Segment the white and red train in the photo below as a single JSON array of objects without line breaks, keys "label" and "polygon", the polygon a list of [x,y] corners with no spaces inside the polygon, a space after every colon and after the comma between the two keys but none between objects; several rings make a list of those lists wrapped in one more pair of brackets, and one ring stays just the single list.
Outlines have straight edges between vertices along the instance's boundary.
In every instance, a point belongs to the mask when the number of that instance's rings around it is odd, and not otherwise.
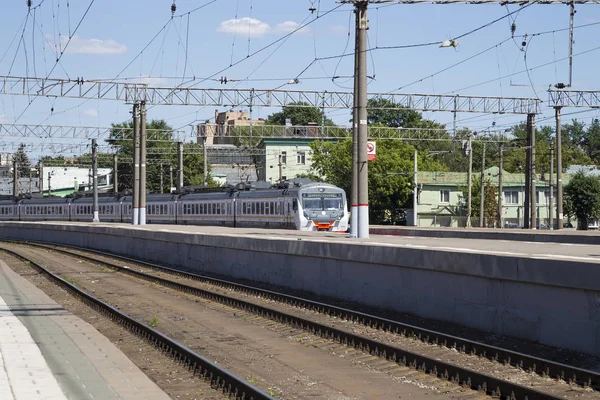
[{"label": "white and red train", "polygon": [[[146,221],[150,224],[176,224],[295,229],[305,231],[338,231],[345,232],[348,228],[348,211],[346,195],[343,189],[325,183],[310,183],[302,186],[283,189],[266,189],[246,190],[232,189],[216,192],[181,194],[151,194],[147,195]],[[72,221],[91,222],[93,214],[93,199],[89,197],[77,197],[71,198],[48,197],[13,200],[0,200],[0,221]],[[100,221],[128,223],[132,221],[132,196],[99,197],[98,201]]]}]

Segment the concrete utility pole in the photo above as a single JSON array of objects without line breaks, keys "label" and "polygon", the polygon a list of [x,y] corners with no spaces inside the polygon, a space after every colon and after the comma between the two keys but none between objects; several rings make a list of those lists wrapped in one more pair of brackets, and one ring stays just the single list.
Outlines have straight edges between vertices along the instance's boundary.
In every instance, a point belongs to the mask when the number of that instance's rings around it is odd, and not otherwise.
[{"label": "concrete utility pole", "polygon": [[498,184],[498,209],[497,211],[499,228],[502,229],[503,227],[503,168],[503,144],[501,141],[499,144],[499,161]]},{"label": "concrete utility pole", "polygon": [[549,211],[549,229],[552,230],[554,229],[553,222],[553,212],[554,214],[553,205],[553,179],[554,171],[553,173],[554,165],[553,155],[554,147],[552,143],[550,146],[550,165],[549,188],[549,203],[548,207]]},{"label": "concrete utility pole", "polygon": [[48,175],[48,197],[52,196],[51,195],[51,173],[49,170]]},{"label": "concrete utility pole", "polygon": [[524,211],[523,215],[524,221],[524,229],[530,229],[530,192],[530,185],[531,151],[530,153],[531,145],[530,137],[528,127],[526,127],[527,131],[526,153],[525,170],[524,200],[524,206],[523,204]]},{"label": "concrete utility pole", "polygon": [[563,227],[563,192],[562,169],[562,150],[561,127],[561,107],[555,107],[556,131],[556,152],[557,186],[557,229],[562,231]]},{"label": "concrete utility pole", "polygon": [[283,172],[283,165],[282,160],[282,156],[281,153],[278,157],[279,176],[279,182],[282,182]]},{"label": "concrete utility pole", "polygon": [[43,179],[43,162],[41,161],[39,163],[38,178],[39,190],[43,197],[43,186],[44,188]]},{"label": "concrete utility pole", "polygon": [[208,187],[208,176],[207,157],[207,150],[206,145],[207,139],[205,135],[203,138],[203,163],[204,183],[204,187]]},{"label": "concrete utility pole", "polygon": [[358,180],[358,238],[369,238],[368,171],[367,148],[368,135],[367,116],[367,36],[368,22],[367,15],[368,1],[355,2],[357,21],[356,29],[358,40],[356,51],[358,54],[358,66],[357,70],[358,78],[358,92],[354,93],[357,98],[358,116],[358,171],[359,175]]},{"label": "concrete utility pole", "polygon": [[[358,67],[359,61],[358,52],[355,52],[354,63],[354,87],[353,108],[352,147],[352,176],[351,203],[350,238],[358,238],[358,98],[356,94],[358,93]],[[358,26],[359,22],[358,11],[354,10],[355,15],[356,25]],[[355,38],[355,48],[358,48],[358,35],[356,31]]]},{"label": "concrete utility pole", "polygon": [[418,176],[418,165],[417,150],[415,150],[414,153],[414,182],[413,205],[413,226],[417,227],[418,225],[418,209],[417,211],[418,205],[418,184],[417,180]]},{"label": "concrete utility pole", "polygon": [[485,184],[484,186],[485,180],[485,142],[482,145],[482,164],[481,171],[480,194],[480,206],[479,221],[479,225],[481,228],[485,227],[485,220],[484,216],[485,204]]},{"label": "concrete utility pole", "polygon": [[178,146],[178,160],[177,181],[177,192],[181,194],[183,187],[183,143],[179,141]]},{"label": "concrete utility pole", "polygon": [[467,214],[466,227],[469,228],[471,227],[472,203],[472,134],[469,134],[468,142],[467,147],[468,145],[468,154],[469,159],[468,168],[468,199]]},{"label": "concrete utility pole", "polygon": [[173,185],[173,169],[172,165],[169,165],[170,182],[170,186],[169,193],[173,192],[172,191]]},{"label": "concrete utility pole", "polygon": [[92,168],[93,190],[93,222],[99,222],[99,216],[98,195],[98,187],[97,164],[97,147],[98,147],[96,139],[92,139]]},{"label": "concrete utility pole", "polygon": [[163,166],[161,162],[159,169],[160,167],[160,193],[163,194]]},{"label": "concrete utility pole", "polygon": [[535,114],[529,114],[527,118],[527,126],[529,135],[531,139],[531,143],[530,148],[531,154],[530,159],[531,165],[530,172],[531,176],[530,180],[531,188],[531,192],[530,196],[531,200],[531,229],[535,230],[537,227],[537,206],[536,195],[537,191],[536,184],[536,171],[535,164],[536,156],[535,152],[536,144],[536,137]]},{"label": "concrete utility pole", "polygon": [[139,197],[140,206],[139,207],[139,225],[146,225],[146,181],[147,177],[146,170],[146,142],[147,138],[146,129],[146,119],[147,115],[146,106],[146,101],[141,101],[140,132],[140,174]]},{"label": "concrete utility pole", "polygon": [[18,197],[18,180],[19,176],[18,171],[18,167],[17,160],[13,158],[13,188],[12,192],[14,197]]},{"label": "concrete utility pole", "polygon": [[118,155],[114,153],[113,160],[113,182],[114,182],[113,186],[115,195],[119,192],[118,187],[118,182],[119,184],[118,177]]},{"label": "concrete utility pole", "polygon": [[140,159],[139,138],[139,126],[140,128],[139,119],[140,118],[139,111],[139,104],[134,102],[133,107],[133,173],[134,179],[133,185],[132,214],[132,225],[139,225],[139,184],[140,178],[139,163]]}]

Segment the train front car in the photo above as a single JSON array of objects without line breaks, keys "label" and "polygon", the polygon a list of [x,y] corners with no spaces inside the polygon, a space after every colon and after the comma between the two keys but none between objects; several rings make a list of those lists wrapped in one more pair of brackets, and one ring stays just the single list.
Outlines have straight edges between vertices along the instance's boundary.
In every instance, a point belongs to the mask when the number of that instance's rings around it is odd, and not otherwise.
[{"label": "train front car", "polygon": [[347,208],[346,195],[343,189],[332,185],[320,183],[312,183],[301,187],[298,191],[298,209],[299,229],[305,231],[327,231],[346,232],[348,225],[348,212]]}]

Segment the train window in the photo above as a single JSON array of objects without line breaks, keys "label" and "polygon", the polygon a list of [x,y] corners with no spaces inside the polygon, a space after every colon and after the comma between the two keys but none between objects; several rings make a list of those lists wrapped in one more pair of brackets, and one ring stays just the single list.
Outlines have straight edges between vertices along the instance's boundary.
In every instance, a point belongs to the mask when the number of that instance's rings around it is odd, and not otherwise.
[{"label": "train window", "polygon": [[265,213],[265,209],[264,205],[265,206],[264,202],[260,202],[262,203],[259,203],[260,207],[260,213],[258,214],[264,215]]},{"label": "train window", "polygon": [[270,205],[269,201],[268,203],[267,201],[265,204],[265,214],[268,215],[269,215],[271,210]]},{"label": "train window", "polygon": [[213,216],[216,212],[216,205],[213,203],[211,206],[212,210],[211,214],[213,214]]},{"label": "train window", "polygon": [[253,202],[251,205],[252,215],[255,215],[256,213],[256,203]]},{"label": "train window", "polygon": [[294,198],[293,201],[293,209],[295,212],[298,208],[297,201],[298,200]]}]

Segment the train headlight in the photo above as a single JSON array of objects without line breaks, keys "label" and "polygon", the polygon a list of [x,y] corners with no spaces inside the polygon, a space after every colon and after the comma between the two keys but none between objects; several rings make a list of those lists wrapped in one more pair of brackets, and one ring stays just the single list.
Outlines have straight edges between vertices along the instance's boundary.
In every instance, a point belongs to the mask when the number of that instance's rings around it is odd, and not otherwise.
[{"label": "train headlight", "polygon": [[308,220],[312,220],[311,219],[306,212],[303,212],[304,217]]}]

